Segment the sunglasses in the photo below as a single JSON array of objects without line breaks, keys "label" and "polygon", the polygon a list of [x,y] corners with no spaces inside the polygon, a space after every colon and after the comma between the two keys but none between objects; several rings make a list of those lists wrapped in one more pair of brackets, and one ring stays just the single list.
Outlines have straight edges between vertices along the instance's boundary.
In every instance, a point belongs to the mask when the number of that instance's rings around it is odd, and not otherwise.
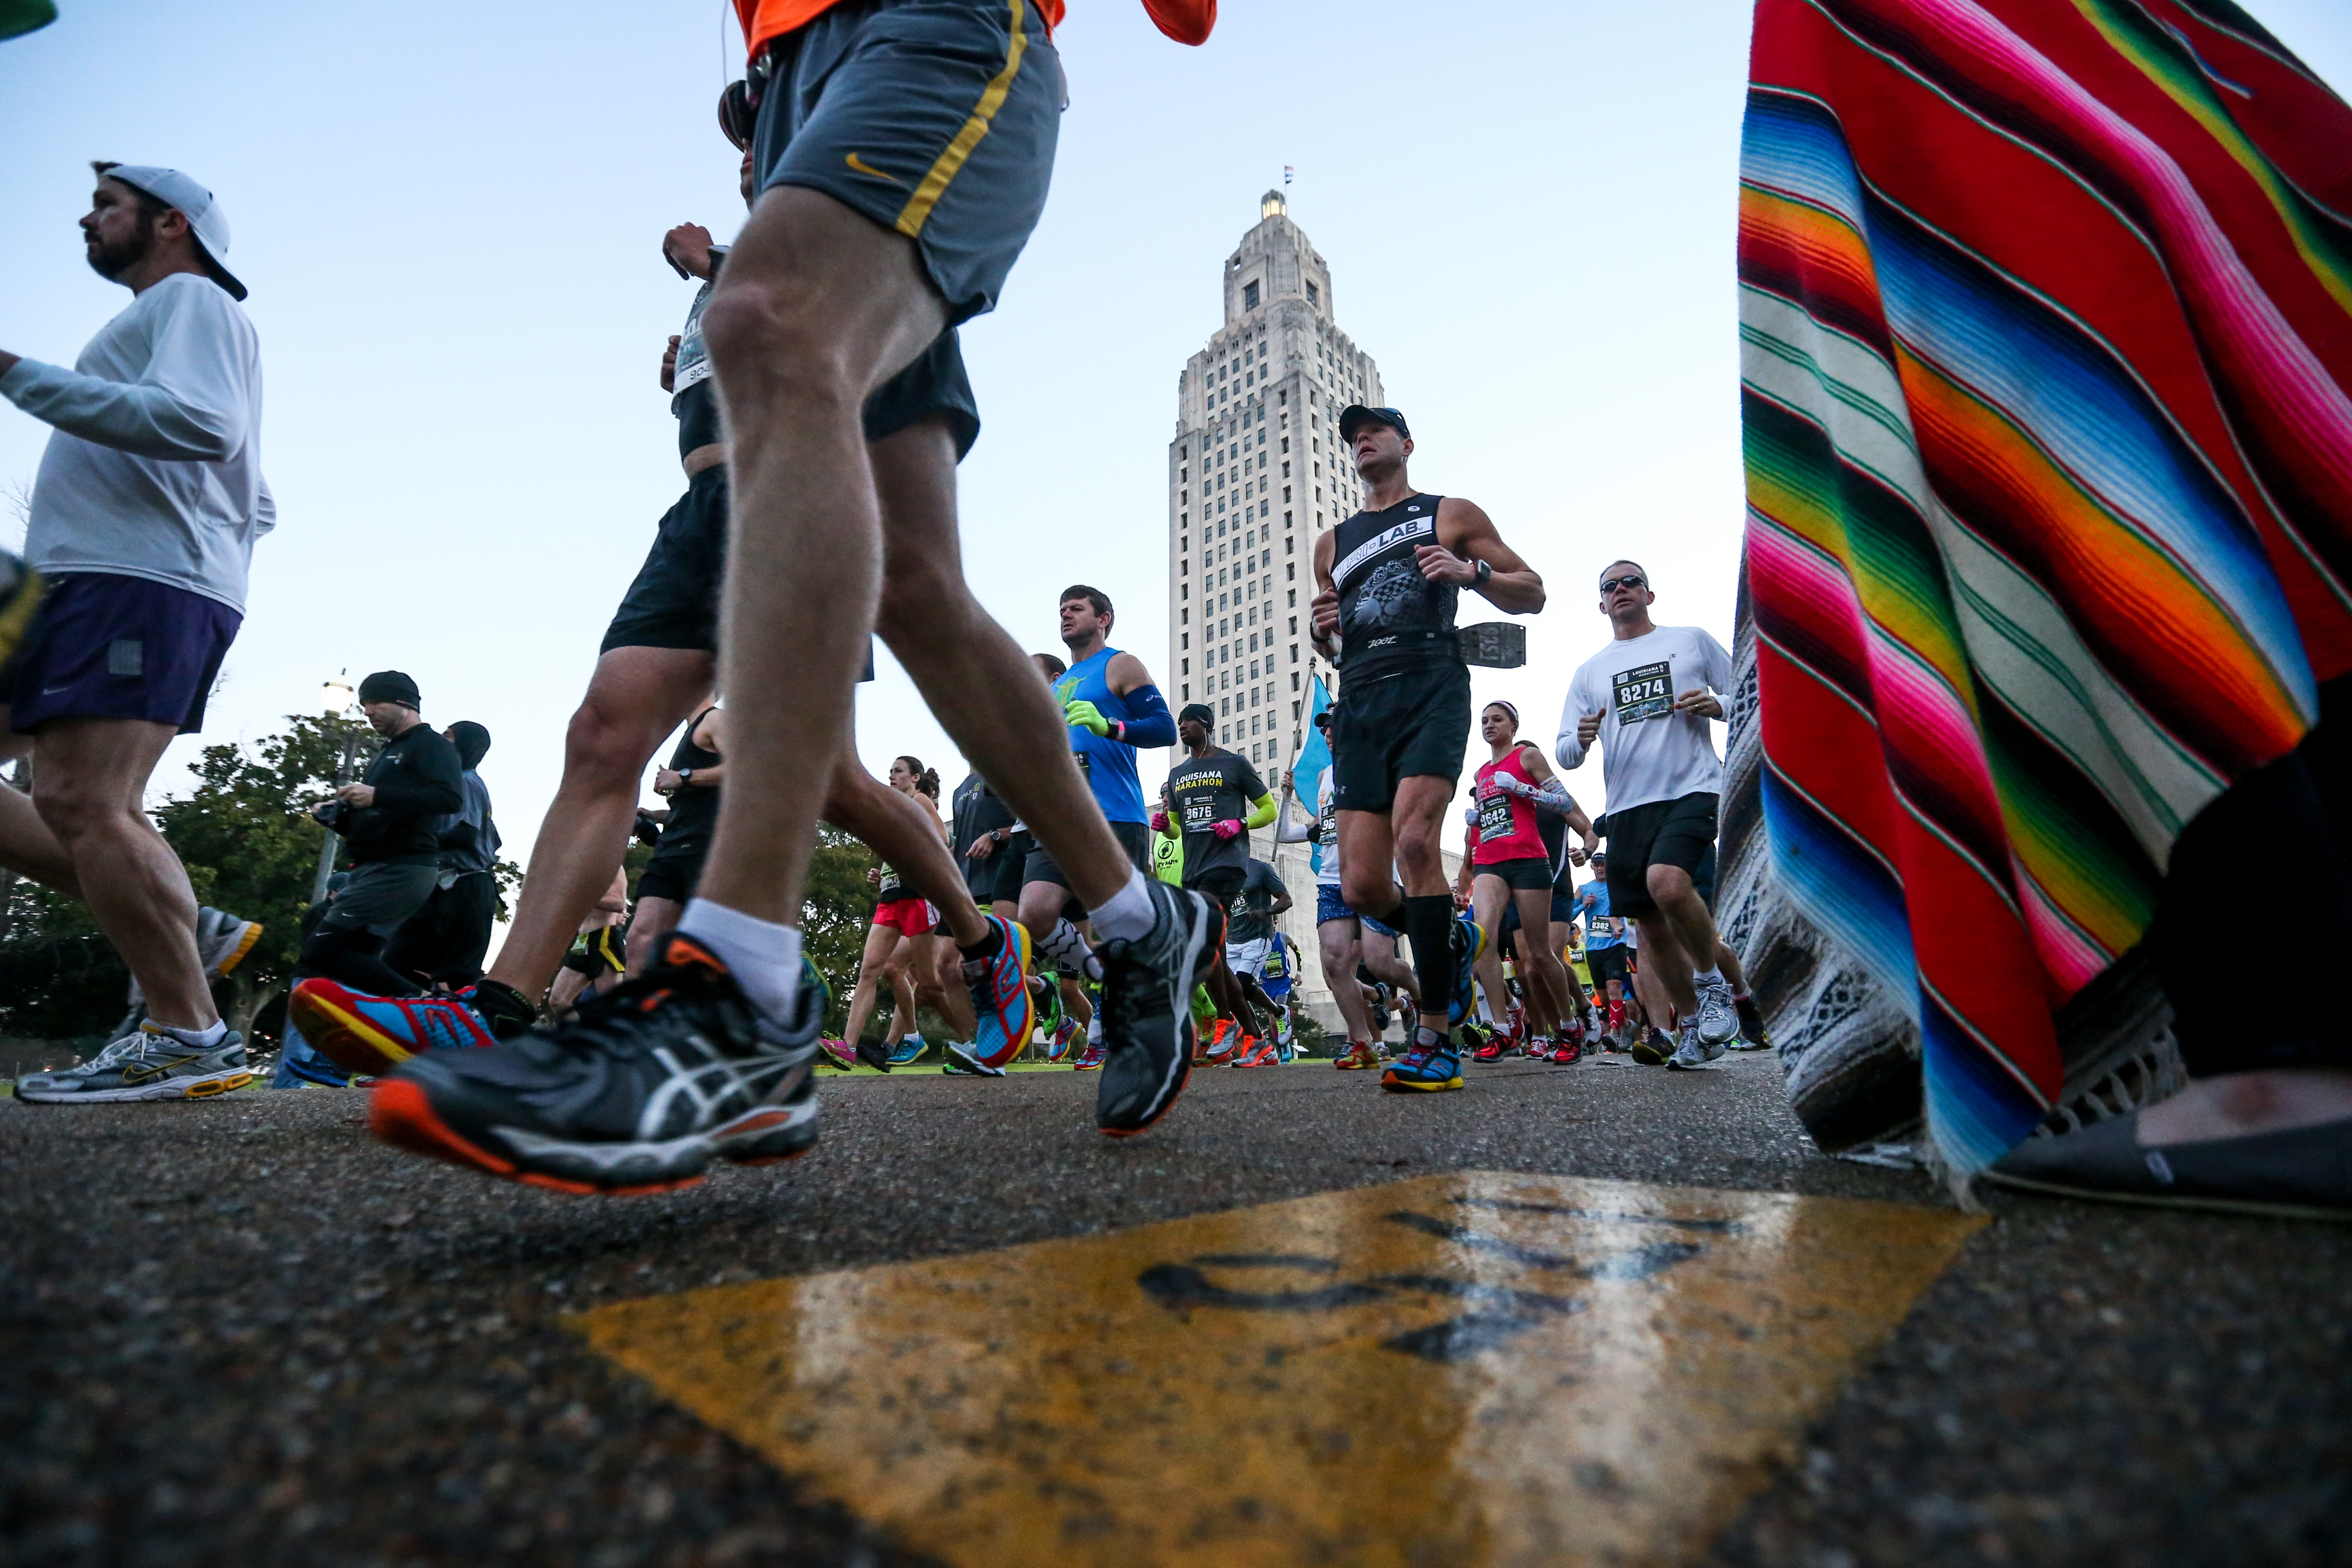
[{"label": "sunglasses", "polygon": [[1638,575],[1628,574],[1616,577],[1604,579],[1599,584],[1599,591],[1605,595],[1621,586],[1647,587],[1644,579]]}]

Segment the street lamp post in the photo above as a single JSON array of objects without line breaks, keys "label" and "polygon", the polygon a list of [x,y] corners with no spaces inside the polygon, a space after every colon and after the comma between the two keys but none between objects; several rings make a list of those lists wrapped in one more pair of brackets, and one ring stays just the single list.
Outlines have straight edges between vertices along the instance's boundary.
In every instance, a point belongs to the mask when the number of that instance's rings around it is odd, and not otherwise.
[{"label": "street lamp post", "polygon": [[[339,836],[331,828],[324,832],[310,901],[314,906],[325,900],[339,844]],[[328,717],[343,717],[351,710],[355,695],[345,670],[324,683],[321,693],[321,709]],[[341,754],[332,782],[337,789],[348,781],[355,760],[357,736],[347,732],[342,738]]]}]

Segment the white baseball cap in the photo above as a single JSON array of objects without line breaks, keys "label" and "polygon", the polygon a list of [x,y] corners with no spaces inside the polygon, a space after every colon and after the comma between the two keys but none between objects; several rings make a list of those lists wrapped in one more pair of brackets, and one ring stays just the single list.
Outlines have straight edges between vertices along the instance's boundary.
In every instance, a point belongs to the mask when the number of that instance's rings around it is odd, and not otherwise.
[{"label": "white baseball cap", "polygon": [[170,168],[120,163],[99,169],[100,178],[118,180],[181,211],[187,219],[213,279],[240,302],[247,297],[247,289],[224,265],[231,239],[228,222],[211,192],[183,173]]}]

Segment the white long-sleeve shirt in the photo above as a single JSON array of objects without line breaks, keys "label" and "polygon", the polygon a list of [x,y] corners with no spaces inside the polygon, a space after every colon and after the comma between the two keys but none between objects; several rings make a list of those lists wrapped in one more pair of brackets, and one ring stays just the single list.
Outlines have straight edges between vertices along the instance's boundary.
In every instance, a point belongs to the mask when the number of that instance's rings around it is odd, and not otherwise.
[{"label": "white long-sleeve shirt", "polygon": [[1577,739],[1578,720],[1596,710],[1603,714],[1596,741],[1602,752],[1607,805],[1612,812],[1698,793],[1721,793],[1722,767],[1714,749],[1708,720],[1673,709],[1676,695],[1703,687],[1721,696],[1730,692],[1732,660],[1719,643],[1700,627],[1664,626],[1634,638],[1616,640],[1578,668],[1564,703],[1555,756],[1562,770],[1574,770],[1586,759],[1587,750]]},{"label": "white long-sleeve shirt", "polygon": [[219,287],[200,275],[175,272],[147,289],[89,342],[71,370],[23,359],[0,378],[0,395],[54,428],[37,473],[25,548],[28,562],[45,574],[112,573],[165,583],[244,610],[253,542],[275,525],[275,507],[258,462],[262,377],[257,334],[242,309]]}]

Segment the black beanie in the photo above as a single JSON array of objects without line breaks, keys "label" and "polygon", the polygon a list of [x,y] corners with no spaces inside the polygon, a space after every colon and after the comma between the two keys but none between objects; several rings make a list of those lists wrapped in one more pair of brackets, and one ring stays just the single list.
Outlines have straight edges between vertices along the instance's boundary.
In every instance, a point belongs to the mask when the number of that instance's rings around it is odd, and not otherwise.
[{"label": "black beanie", "polygon": [[1193,703],[1186,706],[1179,712],[1180,721],[1197,718],[1204,726],[1214,728],[1215,712],[1205,704]]},{"label": "black beanie", "polygon": [[371,674],[362,680],[358,690],[358,701],[363,705],[380,702],[395,702],[421,710],[421,697],[415,683],[407,674],[395,670],[386,670]]},{"label": "black beanie", "polygon": [[490,746],[490,736],[486,727],[476,721],[461,721],[449,726],[448,734],[465,769],[472,769],[477,767]]}]

